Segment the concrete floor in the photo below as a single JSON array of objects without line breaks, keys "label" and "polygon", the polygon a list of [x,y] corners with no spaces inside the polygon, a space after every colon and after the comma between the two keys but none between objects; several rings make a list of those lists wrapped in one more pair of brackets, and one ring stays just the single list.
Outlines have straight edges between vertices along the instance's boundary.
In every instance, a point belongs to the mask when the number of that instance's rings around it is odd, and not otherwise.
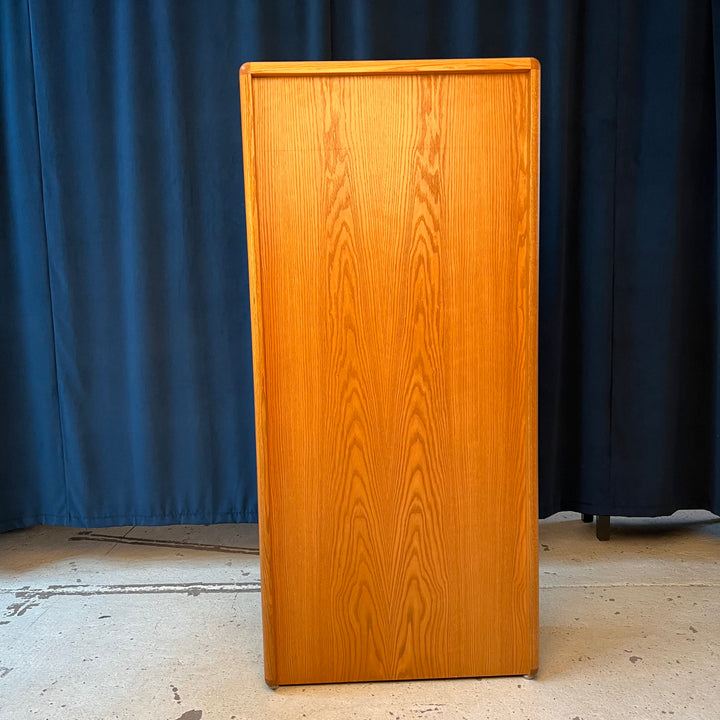
[{"label": "concrete floor", "polygon": [[256,526],[250,525],[131,527],[87,531],[63,528],[39,527],[0,535],[0,719],[51,718],[55,720],[214,720],[336,718],[399,720],[446,718],[520,718],[566,720],[621,718],[710,719],[720,717],[720,519],[700,511],[654,520],[613,520],[611,542],[597,542],[591,525],[584,525],[575,513],[560,514],[540,524],[541,599],[540,671],[536,680],[509,678],[295,687],[269,691],[263,680]]}]

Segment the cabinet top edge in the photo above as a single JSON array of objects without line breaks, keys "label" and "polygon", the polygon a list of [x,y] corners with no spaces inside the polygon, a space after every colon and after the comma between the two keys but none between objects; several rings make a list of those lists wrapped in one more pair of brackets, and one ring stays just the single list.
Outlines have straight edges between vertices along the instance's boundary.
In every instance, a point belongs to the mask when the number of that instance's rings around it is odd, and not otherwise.
[{"label": "cabinet top edge", "polygon": [[540,62],[534,58],[496,58],[490,59],[401,60],[345,61],[256,62],[246,62],[240,68],[240,75],[272,77],[278,76],[366,75],[371,74],[453,73],[483,73],[526,72],[540,69]]}]

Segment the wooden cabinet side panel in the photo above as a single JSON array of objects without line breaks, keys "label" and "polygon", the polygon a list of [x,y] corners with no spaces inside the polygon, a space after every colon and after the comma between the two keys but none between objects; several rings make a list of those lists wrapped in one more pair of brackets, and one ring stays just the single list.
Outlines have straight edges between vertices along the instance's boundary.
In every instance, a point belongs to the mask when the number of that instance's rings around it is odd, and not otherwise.
[{"label": "wooden cabinet side panel", "polygon": [[536,171],[530,125],[535,121],[529,73],[489,74],[254,78],[251,89],[257,178],[257,284],[264,292],[252,317],[261,324],[265,397],[265,489],[260,498],[266,548],[272,548],[271,590],[263,580],[263,606],[272,605],[273,632],[264,636],[280,683],[528,673],[537,664],[537,598],[536,515],[534,394],[528,392],[535,374],[536,273]]},{"label": "wooden cabinet side panel", "polygon": [[257,473],[259,534],[262,593],[262,614],[265,678],[268,685],[277,686],[276,648],[274,607],[274,587],[270,522],[272,502],[270,496],[271,489],[267,469],[267,409],[262,302],[255,151],[255,126],[252,90],[252,77],[245,65],[239,72],[241,104],[243,155],[247,236],[249,291],[251,316]]}]

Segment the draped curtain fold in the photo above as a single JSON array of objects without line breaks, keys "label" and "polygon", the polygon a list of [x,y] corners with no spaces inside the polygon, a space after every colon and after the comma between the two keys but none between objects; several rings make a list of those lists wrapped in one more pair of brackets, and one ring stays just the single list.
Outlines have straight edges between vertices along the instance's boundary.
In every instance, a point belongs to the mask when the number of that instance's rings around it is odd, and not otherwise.
[{"label": "draped curtain fold", "polygon": [[506,3],[442,0],[187,1],[12,0],[0,4],[0,530],[46,522],[80,526],[254,521],[256,517],[252,382],[237,67],[246,60],[280,60],[534,56],[542,62],[540,329],[540,506],[543,517],[565,508],[596,514],[653,515],[700,507],[720,513],[720,318],[718,204],[720,105],[720,3],[713,0],[604,1],[510,0]]}]

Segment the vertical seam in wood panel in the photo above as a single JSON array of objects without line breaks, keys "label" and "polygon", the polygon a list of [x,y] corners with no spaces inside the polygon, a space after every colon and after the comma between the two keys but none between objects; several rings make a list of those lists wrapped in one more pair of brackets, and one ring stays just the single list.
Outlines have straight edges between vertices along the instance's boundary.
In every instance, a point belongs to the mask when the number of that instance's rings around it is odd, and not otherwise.
[{"label": "vertical seam in wood panel", "polygon": [[251,67],[244,66],[240,71],[241,105],[244,173],[246,206],[248,263],[252,332],[257,476],[261,562],[261,600],[262,604],[265,670],[266,683],[271,686],[277,685],[276,635],[274,605],[274,587],[271,538],[268,509],[269,502],[267,443],[266,375],[262,308],[258,214],[257,173],[255,153],[255,124]]},{"label": "vertical seam in wood panel", "polygon": [[529,84],[530,126],[529,139],[530,159],[529,188],[530,192],[529,205],[530,211],[528,239],[529,243],[528,302],[532,311],[527,328],[532,341],[528,345],[528,434],[528,460],[529,464],[527,521],[528,525],[528,598],[532,633],[530,650],[531,672],[537,671],[538,662],[539,618],[538,517],[537,435],[538,371],[538,283],[539,261],[539,158],[540,136],[540,69],[538,65],[529,71]]}]

